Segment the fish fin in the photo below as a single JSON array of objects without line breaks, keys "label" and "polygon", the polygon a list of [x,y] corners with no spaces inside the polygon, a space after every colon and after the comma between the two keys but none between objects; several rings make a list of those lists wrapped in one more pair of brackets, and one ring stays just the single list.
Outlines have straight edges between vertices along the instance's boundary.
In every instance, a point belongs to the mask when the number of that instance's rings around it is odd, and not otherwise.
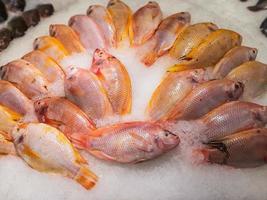
[{"label": "fish fin", "polygon": [[150,66],[157,60],[158,56],[157,52],[155,52],[154,50],[152,51],[147,54],[146,55],[142,60],[142,61],[145,65],[149,67]]},{"label": "fish fin", "polygon": [[175,64],[177,65],[174,65],[166,70],[168,71],[166,72],[178,72],[182,71],[193,68],[190,66],[179,64]]},{"label": "fish fin", "polygon": [[129,35],[130,45],[133,46],[134,46],[134,35],[132,23],[134,22],[130,21],[132,22],[129,24],[129,31],[128,29]]},{"label": "fish fin", "polygon": [[89,138],[88,135],[83,134],[76,132],[75,133],[71,133],[71,134],[67,136],[71,141],[76,148],[80,149],[84,149],[88,148],[88,142]]},{"label": "fish fin", "polygon": [[89,150],[90,153],[94,156],[100,159],[105,160],[112,161],[116,161],[116,159],[115,158],[104,153],[98,150]]},{"label": "fish fin", "polygon": [[147,142],[144,138],[133,132],[131,132],[129,133],[132,138],[133,138],[133,142],[137,149],[138,149],[145,152],[151,152],[153,151],[153,147],[151,143]]},{"label": "fish fin", "polygon": [[93,186],[94,188],[94,186],[98,180],[98,178],[89,168],[82,166],[77,174],[74,178],[75,182],[76,181],[81,185],[88,190],[92,188]]}]

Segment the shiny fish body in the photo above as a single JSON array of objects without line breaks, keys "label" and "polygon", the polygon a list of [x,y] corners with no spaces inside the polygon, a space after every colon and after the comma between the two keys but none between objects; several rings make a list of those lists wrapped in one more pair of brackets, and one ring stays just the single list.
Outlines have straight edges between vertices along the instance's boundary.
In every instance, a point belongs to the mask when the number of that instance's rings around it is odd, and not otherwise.
[{"label": "shiny fish body", "polygon": [[85,49],[82,45],[78,36],[69,26],[62,24],[52,24],[51,26],[50,24],[49,30],[50,36],[54,37],[60,41],[68,52],[69,54],[76,53],[80,53],[85,51]]},{"label": "shiny fish body", "polygon": [[132,21],[130,27],[129,32],[131,43],[134,46],[142,45],[143,44],[150,38],[151,38],[156,30],[162,19],[162,12],[158,3],[154,1],[150,1],[144,6],[140,8],[133,14]]},{"label": "shiny fish body", "polygon": [[11,134],[11,133],[13,129],[22,118],[22,114],[21,116],[20,114],[15,112],[8,108],[1,105],[0,106],[0,131],[7,133],[7,135]]},{"label": "shiny fish body", "polygon": [[128,73],[126,69],[122,63],[116,58],[103,50],[97,49],[94,53],[92,66],[91,67],[91,71],[98,77],[106,91],[108,97],[113,109],[114,113],[123,115],[129,113],[131,110],[132,100],[131,81]]},{"label": "shiny fish body", "polygon": [[200,120],[204,125],[205,129],[201,133],[204,139],[207,139],[208,141],[215,140],[218,138],[226,136],[236,132],[244,130],[253,128],[262,127],[267,123],[267,107],[252,103],[239,101],[234,101],[232,102],[226,103],[203,116]]},{"label": "shiny fish body", "polygon": [[173,72],[167,73],[161,82],[155,90],[150,100],[147,108],[147,112],[149,116],[152,120],[157,120],[165,117],[168,112],[172,109],[175,104],[184,98],[195,86],[208,80],[209,78],[207,71],[203,69],[199,68],[200,69],[195,69],[187,70],[180,72]]},{"label": "shiny fish body", "polygon": [[118,124],[98,129],[93,133],[94,136],[90,137],[87,143],[87,150],[92,154],[97,157],[101,159],[119,162],[124,163],[134,163],[152,159],[176,147],[179,143],[179,138],[175,135],[168,131],[163,129],[158,125],[148,122],[131,122],[127,123]]},{"label": "shiny fish body", "polygon": [[49,91],[50,84],[48,81],[41,72],[30,63],[24,60],[20,59],[13,61],[1,67],[0,71],[0,75],[3,80],[6,80],[12,83],[25,94],[28,98],[33,99],[38,99],[46,96],[49,95]]},{"label": "shiny fish body", "polygon": [[189,24],[191,20],[191,15],[187,12],[180,12],[182,13],[177,13],[170,16],[164,19],[160,24],[153,38],[152,39],[154,43],[155,43],[150,52],[148,52],[142,60],[143,63],[148,66],[152,65],[156,60],[159,57],[165,54],[173,45],[177,37],[185,27]]},{"label": "shiny fish body", "polygon": [[14,139],[14,143],[17,151],[20,157],[22,157],[24,161],[34,169],[43,172],[47,172],[58,173],[73,179],[87,189],[92,188],[96,183],[98,178],[88,167],[86,162],[63,134],[57,129],[45,124],[41,123],[28,123],[26,124],[20,124],[13,130],[12,135]]},{"label": "shiny fish body", "polygon": [[182,101],[177,103],[167,115],[167,120],[187,120],[196,119],[202,116],[210,111],[226,102],[236,100],[241,96],[243,91],[243,87],[244,87],[242,83],[229,80],[217,80],[211,81],[201,84],[192,90]]},{"label": "shiny fish body", "polygon": [[249,61],[255,60],[257,55],[257,49],[244,46],[237,46],[227,52],[221,60],[215,65],[213,73],[214,78],[218,79],[223,78],[233,69],[246,62]]},{"label": "shiny fish body", "polygon": [[253,129],[240,132],[234,134],[208,143],[208,147],[202,150],[202,154],[204,155],[204,159],[209,162],[214,163],[227,165],[240,168],[246,168],[257,167],[266,164],[267,156],[267,128],[259,128],[257,129]]},{"label": "shiny fish body", "polygon": [[67,51],[61,42],[55,38],[50,36],[42,36],[40,37],[39,37],[34,40],[34,45],[33,43],[34,50],[39,50],[43,52],[53,59],[58,63],[60,63],[62,59],[69,55]]},{"label": "shiny fish body", "polygon": [[265,91],[267,90],[267,65],[257,61],[249,61],[232,70],[226,77],[227,78],[235,81],[239,81],[245,84],[244,92],[241,98],[243,100],[250,100],[260,95]]},{"label": "shiny fish body", "polygon": [[74,15],[76,16],[72,16],[69,20],[69,25],[78,35],[82,44],[85,48],[90,50],[93,51],[97,48],[105,48],[107,47],[103,33],[104,32],[101,32],[100,28],[96,23],[96,22],[89,17],[85,15]]},{"label": "shiny fish body", "polygon": [[106,92],[101,83],[98,79],[96,75],[89,71],[82,69],[74,69],[74,73],[66,79],[65,83],[65,87],[66,97],[84,111],[90,119],[91,119],[96,123],[97,121],[113,114],[112,107],[107,97]]},{"label": "shiny fish body", "polygon": [[175,58],[180,58],[188,54],[192,49],[197,47],[203,39],[209,35],[212,32],[218,29],[218,28],[215,24],[211,23],[198,23],[196,24],[190,25],[183,30],[178,36],[173,46],[170,51],[170,55]]},{"label": "shiny fish body", "polygon": [[34,106],[40,122],[46,123],[58,129],[64,133],[76,147],[79,147],[79,143],[83,138],[83,136],[90,135],[91,131],[95,129],[94,123],[88,118],[86,114],[75,105],[69,101],[63,98],[55,97],[47,98],[35,102]]},{"label": "shiny fish body", "polygon": [[107,9],[103,6],[99,5],[90,5],[87,11],[87,15],[95,21],[101,29],[107,43],[110,47],[116,46],[116,32],[115,27],[113,23],[112,18],[110,14]]},{"label": "shiny fish body", "polygon": [[132,12],[129,6],[128,6],[120,0],[110,0],[108,3],[107,8],[109,12],[110,13],[115,27],[116,33],[116,40],[117,44],[128,37],[129,31],[129,27],[131,22]]}]

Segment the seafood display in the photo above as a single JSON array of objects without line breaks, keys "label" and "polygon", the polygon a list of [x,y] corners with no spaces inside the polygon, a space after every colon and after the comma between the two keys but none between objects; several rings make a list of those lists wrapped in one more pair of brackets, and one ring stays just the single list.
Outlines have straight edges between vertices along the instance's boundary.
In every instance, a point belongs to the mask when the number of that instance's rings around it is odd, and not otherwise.
[{"label": "seafood display", "polygon": [[[89,154],[101,160],[118,163],[138,163],[154,159],[176,148],[185,138],[193,135],[197,137],[195,154],[203,158],[203,162],[233,166],[237,168],[257,167],[265,164],[267,160],[267,120],[267,106],[253,103],[255,98],[267,92],[267,65],[256,60],[258,49],[241,45],[242,37],[238,32],[219,27],[211,22],[191,23],[191,15],[187,12],[177,12],[164,18],[159,4],[153,0],[133,12],[130,7],[120,0],[110,0],[107,5],[90,5],[85,12],[70,17],[67,24],[56,23],[49,26],[49,33],[33,40],[33,49],[20,58],[15,59],[0,67],[0,155],[10,154],[20,157],[32,168],[42,172],[61,174],[74,180],[85,188],[92,189],[99,179],[89,168],[87,160],[81,156],[79,151]],[[135,87],[131,80],[132,73],[127,66],[111,53],[113,49],[119,49],[125,44],[138,50],[149,44],[150,49],[144,51],[140,60],[144,65],[152,67],[159,57],[171,56],[176,64],[168,68],[160,83],[156,87],[143,114],[142,120],[125,120],[133,114]],[[27,27],[36,25],[41,18],[54,12],[48,5],[39,5],[36,9],[30,10],[8,22],[11,28],[0,30],[0,50],[6,48],[11,39],[23,35]],[[86,67],[75,65],[65,66],[63,61],[78,55],[88,56],[90,62]],[[12,26],[22,21],[21,26]],[[191,124],[193,127],[180,128]],[[39,18],[33,17],[38,13]],[[15,30],[16,35],[12,35]]]}]

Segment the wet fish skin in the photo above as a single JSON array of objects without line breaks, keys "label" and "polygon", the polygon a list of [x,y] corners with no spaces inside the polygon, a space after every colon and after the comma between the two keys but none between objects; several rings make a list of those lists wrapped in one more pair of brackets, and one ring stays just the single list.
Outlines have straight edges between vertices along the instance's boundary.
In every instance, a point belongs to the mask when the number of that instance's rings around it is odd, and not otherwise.
[{"label": "wet fish skin", "polygon": [[129,33],[129,28],[132,18],[132,12],[129,6],[124,3],[123,1],[119,0],[110,0],[107,5],[107,8],[109,12],[110,13],[115,27],[116,33],[116,40],[117,44],[128,37]]},{"label": "wet fish skin", "polygon": [[69,138],[75,147],[79,147],[80,140],[82,140],[84,136],[90,135],[91,131],[95,130],[95,125],[92,120],[88,118],[86,114],[75,105],[69,101],[64,98],[56,97],[50,97],[39,100],[34,103],[35,110],[38,116],[39,122],[46,123],[58,129],[64,133],[67,138]]},{"label": "wet fish skin", "polygon": [[191,15],[187,12],[179,12],[181,13],[176,13],[167,17],[167,18],[163,19],[158,28],[155,34],[151,40],[155,43],[154,44],[152,50],[147,53],[142,60],[142,61],[145,65],[150,66],[156,61],[156,59],[168,52],[168,51],[173,45],[177,37],[185,27],[189,24],[191,20]]},{"label": "wet fish skin", "polygon": [[214,78],[219,79],[224,78],[231,70],[248,61],[250,61],[255,60],[258,52],[256,48],[254,48],[243,46],[238,46],[229,50],[219,62],[215,65],[213,73]]},{"label": "wet fish skin", "polygon": [[24,123],[20,124],[13,130],[12,135],[17,153],[26,163],[34,169],[43,172],[48,172],[57,173],[70,178],[76,181],[80,184],[87,189],[91,189],[96,183],[98,179],[97,177],[89,168],[86,161],[72,145],[64,135],[64,134],[55,128],[43,123]]},{"label": "wet fish skin", "polygon": [[65,87],[66,97],[75,104],[83,110],[90,119],[92,119],[97,125],[97,121],[113,114],[112,107],[109,101],[105,90],[97,76],[91,72],[87,70],[81,69],[73,69],[72,75],[66,78],[65,83]]},{"label": "wet fish skin", "polygon": [[263,63],[256,61],[249,61],[232,70],[226,77],[227,78],[231,80],[243,82],[245,86],[244,88],[244,92],[240,99],[244,100],[249,101],[256,97],[260,95],[265,91],[267,90],[267,65]]},{"label": "wet fish skin", "polygon": [[267,122],[267,107],[260,105],[248,102],[236,101],[231,101],[233,102],[226,103],[203,116],[198,121],[206,127],[200,131],[200,135],[203,137],[203,141],[212,141],[217,139],[231,134],[237,132],[242,131],[248,129],[264,127]]},{"label": "wet fish skin", "polygon": [[90,5],[87,11],[87,16],[88,16],[94,20],[101,29],[107,43],[109,47],[116,47],[116,33],[115,27],[110,14],[106,8],[104,6],[100,5]]},{"label": "wet fish skin", "polygon": [[130,77],[124,65],[115,57],[111,55],[105,51],[100,49],[96,49],[94,53],[91,67],[91,71],[98,77],[106,91],[108,97],[113,109],[114,113],[122,115],[131,112],[132,98],[131,82]]},{"label": "wet fish skin", "polygon": [[163,129],[157,124],[152,123],[148,122],[129,122],[127,123],[117,124],[95,130],[93,133],[94,136],[89,137],[85,144],[86,150],[98,158],[106,160],[119,162],[124,163],[135,163],[144,161],[152,159],[176,147],[180,143],[179,137],[172,133],[168,131]]},{"label": "wet fish skin", "polygon": [[85,51],[85,49],[82,45],[78,36],[69,26],[62,24],[51,24],[49,27],[49,32],[50,36],[54,37],[60,41],[68,52],[70,54],[77,53],[81,53]]},{"label": "wet fish skin", "polygon": [[162,19],[162,12],[157,2],[153,1],[149,1],[147,4],[140,8],[133,14],[129,32],[130,37],[131,45],[136,46],[144,44],[147,40],[151,38],[159,25]]},{"label": "wet fish skin", "polygon": [[107,48],[107,45],[104,37],[104,33],[100,30],[100,28],[96,23],[96,22],[86,15],[75,15],[70,18],[68,23],[71,28],[76,32],[79,37],[82,44],[88,51],[88,49],[92,51],[93,51],[97,48]]},{"label": "wet fish skin", "polygon": [[208,22],[204,23],[199,23],[187,26],[178,36],[174,44],[169,53],[171,56],[178,59],[183,57],[187,54],[194,48],[196,48],[205,37],[206,37],[212,32],[218,29],[218,28],[215,24]]},{"label": "wet fish skin", "polygon": [[267,128],[258,128],[256,129],[252,129],[236,133],[232,135],[207,143],[207,147],[201,150],[205,161],[212,163],[222,164],[231,166],[239,168],[248,168],[257,167],[266,164],[267,152]]},{"label": "wet fish skin", "polygon": [[176,104],[166,116],[166,120],[176,121],[179,120],[189,120],[196,119],[204,115],[213,109],[227,102],[231,101],[236,100],[242,95],[244,86],[242,83],[224,79],[225,80],[216,80],[203,83],[197,86],[181,101],[176,103]]},{"label": "wet fish skin", "polygon": [[162,80],[153,93],[151,97],[147,108],[147,112],[151,120],[158,120],[165,117],[166,115],[176,103],[183,99],[188,93],[200,83],[210,80],[209,73],[207,70],[201,68],[197,69],[191,69],[179,72],[172,72],[166,73],[165,77]]}]

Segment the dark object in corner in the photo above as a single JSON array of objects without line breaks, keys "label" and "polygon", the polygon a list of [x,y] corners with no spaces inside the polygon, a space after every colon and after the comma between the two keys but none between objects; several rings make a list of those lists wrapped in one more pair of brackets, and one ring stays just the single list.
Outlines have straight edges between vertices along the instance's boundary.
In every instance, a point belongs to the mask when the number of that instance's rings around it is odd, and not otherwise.
[{"label": "dark object in corner", "polygon": [[256,12],[257,11],[266,10],[267,8],[267,0],[260,0],[255,4],[257,5],[251,6],[246,7],[251,11]]},{"label": "dark object in corner", "polygon": [[267,18],[265,18],[265,20],[261,23],[260,28],[262,33],[267,37]]},{"label": "dark object in corner", "polygon": [[0,23],[5,21],[6,19],[7,21],[8,16],[5,5],[4,5],[2,1],[0,0]]},{"label": "dark object in corner", "polygon": [[24,9],[26,5],[26,4],[25,0],[3,0],[3,1],[6,5],[8,10],[13,11],[11,12],[24,11]]},{"label": "dark object in corner", "polygon": [[11,31],[6,28],[4,28],[0,30],[0,52],[8,47],[9,44],[12,39],[12,35]]},{"label": "dark object in corner", "polygon": [[239,0],[242,2],[246,2],[248,0]]},{"label": "dark object in corner", "polygon": [[15,17],[9,21],[8,24],[8,28],[12,33],[12,37],[14,38],[23,36],[28,28],[26,23],[23,18],[24,17]]},{"label": "dark object in corner", "polygon": [[52,4],[41,4],[37,6],[37,9],[39,13],[40,17],[45,17],[43,18],[51,16],[54,12],[54,8]]},{"label": "dark object in corner", "polygon": [[26,24],[29,28],[31,26],[35,26],[39,23],[40,19],[39,13],[37,9],[30,9],[32,10],[25,11],[22,15],[23,18],[26,23]]}]

